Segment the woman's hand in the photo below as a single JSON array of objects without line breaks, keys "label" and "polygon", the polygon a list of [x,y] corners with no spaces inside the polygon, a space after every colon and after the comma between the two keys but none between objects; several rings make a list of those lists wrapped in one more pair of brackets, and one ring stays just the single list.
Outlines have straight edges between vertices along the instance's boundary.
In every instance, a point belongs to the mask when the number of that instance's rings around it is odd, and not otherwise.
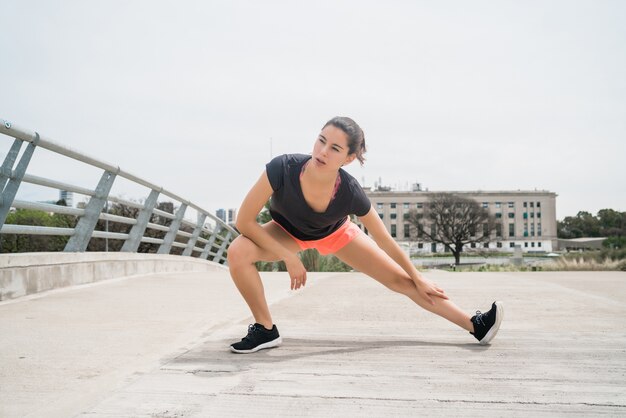
[{"label": "woman's hand", "polygon": [[291,290],[298,289],[306,284],[306,270],[299,257],[295,254],[290,257],[284,260],[285,264],[291,280]]},{"label": "woman's hand", "polygon": [[450,299],[445,294],[444,290],[438,287],[437,285],[422,277],[418,280],[413,280],[416,284],[417,288],[419,294],[431,304],[434,305],[435,303],[431,296],[438,297],[444,299]]}]

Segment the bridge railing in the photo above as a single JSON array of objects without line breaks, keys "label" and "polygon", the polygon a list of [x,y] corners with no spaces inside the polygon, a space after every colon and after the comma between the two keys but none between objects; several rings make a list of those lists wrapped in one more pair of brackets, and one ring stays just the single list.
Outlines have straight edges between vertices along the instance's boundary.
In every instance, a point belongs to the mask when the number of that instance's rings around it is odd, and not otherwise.
[{"label": "bridge railing", "polygon": [[[18,127],[6,120],[0,118],[0,133],[14,140],[0,168],[0,234],[12,234],[69,236],[64,252],[85,252],[92,237],[124,241],[120,252],[137,252],[141,243],[158,244],[158,254],[170,254],[173,248],[180,248],[183,256],[191,256],[226,264],[227,247],[238,234],[236,230],[206,210],[176,194],[113,165],[60,145],[34,132]],[[94,189],[87,188],[41,176],[32,175],[27,172],[31,158],[38,147],[102,170],[100,179]],[[22,183],[28,183],[87,196],[88,200],[82,208],[15,199]],[[27,225],[5,224],[6,219],[11,209],[32,209],[77,217],[76,227],[64,228]],[[149,193],[141,203],[110,195],[113,184],[118,177],[149,189]],[[127,233],[96,230],[98,220],[132,225]],[[107,213],[109,202],[137,209],[135,217],[126,217]],[[158,199],[164,196],[180,204],[174,214],[157,209]],[[170,226],[150,222],[153,215],[171,220]],[[197,212],[196,222],[185,219],[185,212],[191,208]],[[145,235],[148,229],[160,231],[163,239]],[[182,225],[187,225],[188,232],[181,229]]]}]

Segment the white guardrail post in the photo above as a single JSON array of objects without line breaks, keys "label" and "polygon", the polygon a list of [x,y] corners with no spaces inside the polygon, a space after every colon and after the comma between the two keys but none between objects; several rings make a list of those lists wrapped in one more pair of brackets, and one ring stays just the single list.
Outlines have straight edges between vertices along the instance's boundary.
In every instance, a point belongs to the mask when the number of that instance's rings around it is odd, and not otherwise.
[{"label": "white guardrail post", "polygon": [[137,224],[134,225],[129,233],[129,238],[124,243],[121,249],[122,252],[136,252],[138,249],[150,219],[153,211],[156,206],[158,197],[161,191],[152,190],[145,202],[143,207],[140,211],[137,218]]},{"label": "white guardrail post", "polygon": [[75,232],[66,245],[64,251],[67,252],[83,252],[86,250],[100,215],[108,199],[108,196],[117,174],[105,171],[102,176],[95,190],[95,195],[91,197],[85,209],[85,214],[80,219],[75,228]]},{"label": "white guardrail post", "polygon": [[[6,167],[3,163],[2,171],[5,176],[5,169],[10,178],[2,190],[2,195],[0,201],[0,225],[3,224],[14,200],[27,168],[36,147],[40,139],[39,134],[35,132],[35,137],[33,141],[29,143],[18,164],[15,171],[12,170],[17,154],[9,154],[5,160]],[[7,127],[8,122],[4,122],[4,126]],[[14,143],[11,150],[12,152],[14,149],[15,143]],[[8,124],[8,128],[10,128],[11,124]],[[18,152],[21,147],[17,147]]]}]

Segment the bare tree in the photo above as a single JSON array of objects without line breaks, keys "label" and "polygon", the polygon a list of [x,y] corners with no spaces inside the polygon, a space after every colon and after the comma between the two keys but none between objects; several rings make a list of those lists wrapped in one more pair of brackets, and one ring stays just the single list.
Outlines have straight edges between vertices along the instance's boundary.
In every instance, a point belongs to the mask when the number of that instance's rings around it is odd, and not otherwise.
[{"label": "bare tree", "polygon": [[409,214],[409,222],[417,231],[417,237],[425,237],[433,242],[442,244],[454,254],[456,266],[460,264],[460,258],[464,245],[475,243],[488,242],[494,232],[501,233],[501,225],[487,209],[481,207],[477,201],[446,193],[436,193],[426,202],[422,213],[412,210]]}]

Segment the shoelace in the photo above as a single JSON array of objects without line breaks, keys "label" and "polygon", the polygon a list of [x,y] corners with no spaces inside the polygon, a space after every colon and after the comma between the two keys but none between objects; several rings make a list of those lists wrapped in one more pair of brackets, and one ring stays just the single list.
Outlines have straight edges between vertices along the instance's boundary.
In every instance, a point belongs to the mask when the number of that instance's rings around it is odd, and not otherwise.
[{"label": "shoelace", "polygon": [[480,324],[484,326],[486,325],[483,319],[484,314],[479,310],[476,311],[476,316],[475,320],[476,322],[480,322]]},{"label": "shoelace", "polygon": [[256,324],[249,324],[248,329],[248,334],[242,339],[245,340],[250,340],[252,335],[256,332],[258,328]]}]

